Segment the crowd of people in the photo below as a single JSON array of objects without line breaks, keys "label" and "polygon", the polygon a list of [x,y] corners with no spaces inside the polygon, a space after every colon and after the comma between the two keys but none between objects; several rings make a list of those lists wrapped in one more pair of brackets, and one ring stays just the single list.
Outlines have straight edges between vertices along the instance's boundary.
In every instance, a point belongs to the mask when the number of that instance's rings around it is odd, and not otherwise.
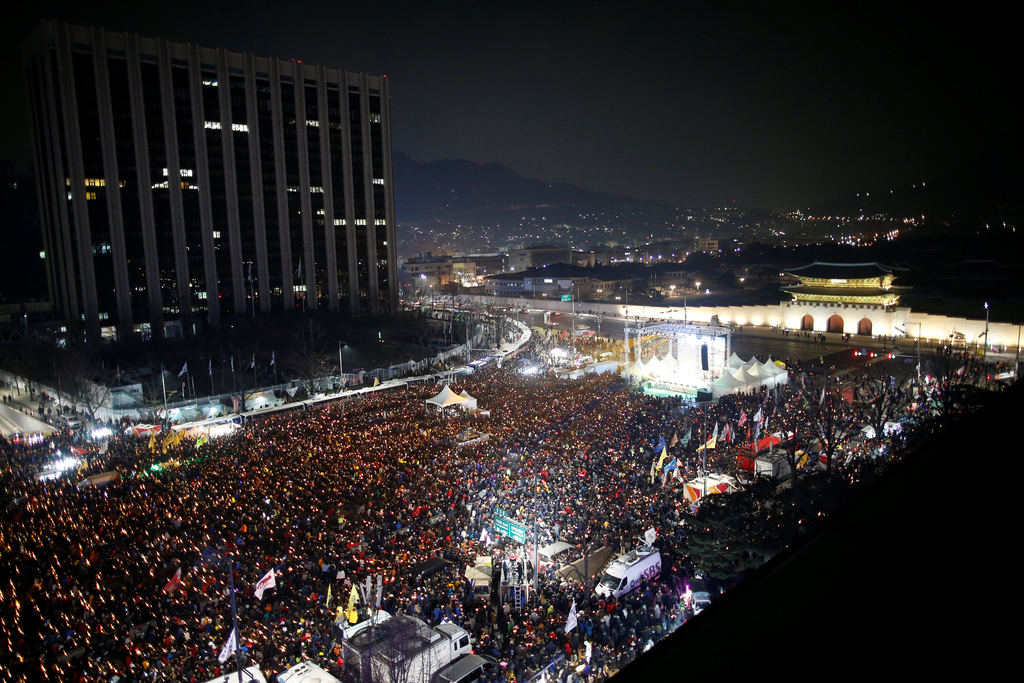
[{"label": "crowd of people", "polygon": [[[544,671],[547,679],[599,681],[612,674],[687,619],[682,579],[691,571],[682,552],[689,504],[671,478],[654,476],[660,439],[669,442],[683,479],[698,470],[694,446],[705,441],[713,424],[729,425],[734,446],[750,436],[751,423],[742,417],[794,400],[796,389],[729,397],[704,408],[630,392],[617,376],[589,376],[583,381],[521,375],[511,363],[461,379],[453,390],[467,389],[490,415],[427,411],[424,400],[437,393],[437,385],[411,385],[306,410],[250,420],[234,434],[200,445],[188,438],[165,452],[141,438],[115,433],[101,450],[93,444],[79,475],[38,482],[39,464],[82,443],[68,433],[38,445],[1,442],[7,503],[0,539],[0,660],[0,681],[206,681],[235,667],[217,658],[232,629],[230,578],[234,581],[242,659],[272,676],[303,657],[319,662],[344,680],[352,676],[332,627],[355,582],[383,575],[382,610],[418,616],[429,624],[453,621],[472,633],[475,650],[499,659],[501,676],[522,682]],[[577,546],[575,559],[602,545],[623,552],[653,527],[664,559],[663,575],[620,599],[602,599],[592,591],[595,567],[585,576],[543,571],[540,592],[522,609],[476,597],[462,569],[493,549],[493,516],[496,509],[528,525],[537,516],[547,535]],[[733,471],[737,460],[726,442],[702,454],[709,469]],[[82,476],[117,469],[120,478],[102,487],[77,487]],[[446,570],[424,577],[412,571],[417,564],[437,556],[451,561]],[[459,448],[455,436],[469,426],[488,434],[490,440]],[[254,584],[272,570],[277,585],[257,599]],[[575,603],[579,625],[567,633],[564,625]]]}]

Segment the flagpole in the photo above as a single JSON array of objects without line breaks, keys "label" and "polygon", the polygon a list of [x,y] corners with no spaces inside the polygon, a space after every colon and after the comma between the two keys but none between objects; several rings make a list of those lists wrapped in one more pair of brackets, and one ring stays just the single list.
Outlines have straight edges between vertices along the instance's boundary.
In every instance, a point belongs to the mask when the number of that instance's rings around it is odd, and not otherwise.
[{"label": "flagpole", "polygon": [[225,555],[228,560],[229,577],[231,598],[231,604],[233,624],[233,630],[235,638],[235,655],[238,683],[242,683],[241,640],[238,630],[238,624],[233,573],[233,564],[231,559]]}]

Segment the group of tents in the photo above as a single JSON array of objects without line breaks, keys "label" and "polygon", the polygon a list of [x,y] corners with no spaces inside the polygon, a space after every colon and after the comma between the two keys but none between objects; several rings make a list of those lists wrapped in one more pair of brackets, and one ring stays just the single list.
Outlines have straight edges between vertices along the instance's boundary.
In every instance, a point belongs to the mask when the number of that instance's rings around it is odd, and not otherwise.
[{"label": "group of tents", "polygon": [[745,362],[733,352],[727,363],[727,370],[710,385],[714,398],[733,393],[743,393],[763,387],[769,389],[781,384],[788,384],[789,380],[788,371],[780,361],[773,361],[769,358],[768,362],[762,363],[755,357]]},{"label": "group of tents", "polygon": [[432,406],[441,411],[447,408],[458,407],[468,411],[473,412],[477,410],[477,399],[464,390],[460,393],[456,393],[446,384],[439,394],[426,400],[425,404],[427,409]]}]

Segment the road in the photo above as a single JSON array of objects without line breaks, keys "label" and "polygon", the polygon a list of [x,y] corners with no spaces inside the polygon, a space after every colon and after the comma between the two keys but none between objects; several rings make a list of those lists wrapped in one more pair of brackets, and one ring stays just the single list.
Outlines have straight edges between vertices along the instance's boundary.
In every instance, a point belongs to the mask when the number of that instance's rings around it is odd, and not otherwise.
[{"label": "road", "polygon": [[[814,360],[853,349],[864,349],[878,353],[891,350],[891,344],[885,345],[879,340],[868,337],[854,336],[850,342],[843,342],[839,334],[826,334],[826,344],[817,344],[811,339],[804,339],[765,327],[743,326],[741,331],[734,332],[732,336],[732,347],[734,352],[745,360],[756,354],[760,356],[770,356],[774,359],[790,359],[804,361]],[[574,319],[577,329],[582,324],[606,337],[616,340],[623,340],[624,319],[605,317],[598,323],[597,316],[587,314],[552,316],[552,329],[572,330]],[[512,315],[532,327],[544,327],[543,312],[531,312]]]}]

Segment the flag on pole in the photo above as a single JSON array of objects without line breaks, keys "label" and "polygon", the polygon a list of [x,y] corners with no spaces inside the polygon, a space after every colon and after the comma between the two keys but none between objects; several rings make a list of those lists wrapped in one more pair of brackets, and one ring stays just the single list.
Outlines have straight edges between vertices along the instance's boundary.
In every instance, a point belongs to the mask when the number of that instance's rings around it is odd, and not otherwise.
[{"label": "flag on pole", "polygon": [[330,603],[332,595],[332,586],[333,585],[329,584],[327,594],[325,608],[329,608]]},{"label": "flag on pole", "polygon": [[233,374],[235,371],[234,360],[232,355],[231,359],[231,370]]},{"label": "flag on pole", "polygon": [[665,466],[663,472],[670,473],[674,471],[678,468],[678,458],[672,458]]},{"label": "flag on pole", "polygon": [[253,352],[252,360],[250,365],[250,369],[253,369],[255,365],[255,355]]},{"label": "flag on pole", "polygon": [[227,641],[221,650],[218,659],[221,664],[227,661],[237,648],[237,638],[235,629],[232,629]]},{"label": "flag on pole", "polygon": [[346,609],[346,613],[351,612],[355,607],[356,603],[358,599],[358,594],[356,586],[353,584]]},{"label": "flag on pole", "polygon": [[716,422],[713,434],[709,437],[707,441],[701,446],[697,448],[697,451],[708,449],[714,449],[716,446],[718,435],[718,423]]},{"label": "flag on pole", "polygon": [[763,416],[763,412],[760,406],[757,412],[754,417],[754,419],[755,423],[760,424],[762,420]]},{"label": "flag on pole", "polygon": [[490,538],[487,529],[483,527],[481,534],[479,542],[482,544],[489,545],[490,543]]},{"label": "flag on pole", "polygon": [[208,362],[208,372],[212,379],[212,357]]},{"label": "flag on pole", "polygon": [[823,385],[821,396],[819,402],[821,404],[823,404],[825,400],[826,389]]},{"label": "flag on pole", "polygon": [[682,445],[684,448],[688,447],[690,441],[691,431],[688,427],[682,439]]},{"label": "flag on pole", "polygon": [[661,436],[659,442],[658,447],[656,451],[661,453],[659,460],[658,459],[657,469],[661,470],[665,460],[667,459],[667,446],[663,436]]},{"label": "flag on pole", "polygon": [[167,593],[171,593],[178,588],[181,584],[181,568],[179,567],[176,571],[174,575],[168,582],[162,590]]},{"label": "flag on pole", "polygon": [[277,350],[272,351],[272,357],[270,363],[271,366],[275,365],[275,361],[276,351]]},{"label": "flag on pole", "polygon": [[678,432],[674,432],[673,438],[672,439],[670,443],[670,447],[675,447],[677,444],[679,440],[678,436]]},{"label": "flag on pole", "polygon": [[178,374],[178,378],[185,374],[187,373],[187,360]]},{"label": "flag on pole", "polygon": [[656,456],[652,461],[650,472],[651,483],[654,483],[657,471],[658,458]]},{"label": "flag on pole", "polygon": [[574,598],[564,629],[564,633],[567,634],[573,629],[577,627],[577,611],[575,599]]},{"label": "flag on pole", "polygon": [[265,590],[276,587],[276,578],[274,569],[270,569],[265,576],[262,577],[256,584],[254,593],[258,600],[262,600]]},{"label": "flag on pole", "polygon": [[737,424],[737,426],[741,426],[746,423],[747,419],[746,415],[745,410],[741,410],[741,414]]},{"label": "flag on pole", "polygon": [[376,387],[380,385],[380,382],[379,377],[375,377],[373,386]]}]

